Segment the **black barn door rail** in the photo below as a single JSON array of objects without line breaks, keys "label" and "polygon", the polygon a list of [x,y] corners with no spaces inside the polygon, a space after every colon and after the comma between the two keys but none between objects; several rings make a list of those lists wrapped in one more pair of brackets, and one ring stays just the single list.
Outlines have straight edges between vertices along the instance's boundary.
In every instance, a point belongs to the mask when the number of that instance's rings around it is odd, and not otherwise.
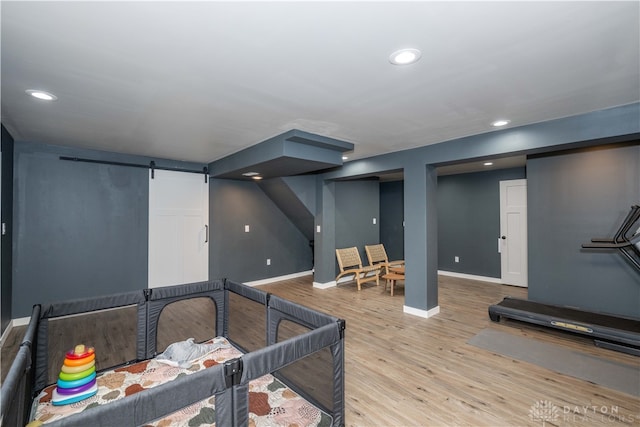
[{"label": "black barn door rail", "polygon": [[200,173],[204,174],[205,183],[208,183],[208,169],[205,165],[202,170],[197,170],[163,166],[156,165],[155,161],[152,161],[148,164],[141,164],[121,162],[100,160],[82,158],[65,156],[59,156],[60,160],[80,162],[111,165],[140,168],[151,169],[151,178],[154,179],[154,170],[164,170],[194,173]]}]

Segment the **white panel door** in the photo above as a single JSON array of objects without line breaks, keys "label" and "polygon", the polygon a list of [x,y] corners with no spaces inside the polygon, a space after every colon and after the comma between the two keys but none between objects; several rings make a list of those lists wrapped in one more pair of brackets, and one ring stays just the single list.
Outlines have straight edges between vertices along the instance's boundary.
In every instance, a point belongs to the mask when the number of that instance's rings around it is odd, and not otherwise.
[{"label": "white panel door", "polygon": [[503,283],[517,286],[528,287],[527,232],[527,179],[500,181],[500,221],[501,235],[498,240],[501,257],[501,278]]},{"label": "white panel door", "polygon": [[208,193],[208,187],[202,174],[159,170],[154,170],[154,179],[149,178],[149,256],[148,287],[152,288],[208,280]]}]

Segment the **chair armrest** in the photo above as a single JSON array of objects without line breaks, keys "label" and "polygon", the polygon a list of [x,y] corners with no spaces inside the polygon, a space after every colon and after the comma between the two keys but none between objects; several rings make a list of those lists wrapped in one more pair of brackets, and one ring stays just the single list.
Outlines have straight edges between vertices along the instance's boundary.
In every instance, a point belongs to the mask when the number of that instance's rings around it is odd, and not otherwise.
[{"label": "chair armrest", "polygon": [[336,280],[336,283],[341,277],[345,276],[352,275],[356,276],[360,274],[360,270],[358,269],[354,269],[350,270],[346,270],[338,274],[338,275],[335,280]]},{"label": "chair armrest", "polygon": [[365,273],[377,270],[379,270],[383,267],[385,267],[385,264],[375,264],[377,265],[369,266],[365,266],[360,269],[357,270]]}]

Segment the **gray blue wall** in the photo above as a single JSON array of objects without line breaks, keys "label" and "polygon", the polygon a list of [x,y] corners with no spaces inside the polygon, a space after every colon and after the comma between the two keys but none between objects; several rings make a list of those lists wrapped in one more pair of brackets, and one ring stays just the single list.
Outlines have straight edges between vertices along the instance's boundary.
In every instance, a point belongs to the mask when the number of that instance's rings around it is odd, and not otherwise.
[{"label": "gray blue wall", "polygon": [[3,125],[1,127],[2,168],[1,185],[2,185],[1,222],[6,225],[5,232],[1,237],[1,250],[2,256],[0,297],[1,303],[1,327],[0,334],[3,334],[12,317],[12,245],[13,233],[12,229],[13,221],[13,170],[14,140]]},{"label": "gray blue wall", "polygon": [[[391,170],[403,170],[404,176],[405,254],[407,280],[405,284],[405,306],[422,311],[420,315],[429,315],[430,310],[438,307],[437,246],[437,176],[434,170],[439,166],[461,162],[482,161],[488,158],[512,155],[531,155],[568,149],[637,140],[640,133],[640,103],[626,105],[564,118],[470,136],[414,149],[348,162],[343,167],[324,173],[321,178],[326,181],[350,179],[356,177],[369,176]],[[322,236],[316,239],[317,252],[326,255],[331,251],[331,239]],[[328,281],[329,270],[316,268],[317,282]],[[324,206],[325,200],[319,200],[317,206]],[[334,231],[325,227],[323,233],[330,233]],[[332,195],[322,191],[323,197]],[[638,296],[633,292],[630,297]]]},{"label": "gray blue wall", "polygon": [[[500,232],[500,204],[499,181],[525,178],[525,168],[515,168],[492,171],[440,176],[438,182],[438,269],[448,271],[497,278],[501,278],[501,262],[496,243]],[[455,255],[459,257],[459,263],[454,262]]]},{"label": "gray blue wall", "polygon": [[403,225],[404,217],[404,181],[394,181],[390,182],[380,182],[380,243],[384,244],[387,255],[390,260],[400,260],[404,259],[404,229]]},{"label": "gray blue wall", "polygon": [[[312,250],[306,237],[285,215],[260,188],[258,184],[248,181],[217,179],[211,179],[210,184],[210,277],[227,277],[241,282],[251,281],[312,270]],[[244,225],[249,225],[250,233],[244,233]],[[271,265],[266,265],[267,258],[271,259]]]},{"label": "gray blue wall", "polygon": [[288,185],[291,190],[297,197],[307,210],[313,214],[316,212],[316,175],[301,175],[297,176],[283,177],[282,180]]},{"label": "gray blue wall", "polygon": [[[354,246],[358,247],[363,265],[369,265],[364,248],[365,245],[376,244],[380,242],[379,227],[380,214],[379,201],[380,196],[379,189],[379,182],[375,180],[362,180],[358,181],[335,182],[335,240],[336,248],[342,248]],[[376,224],[373,224],[373,218],[376,218]],[[339,271],[336,260],[336,272]]]},{"label": "gray blue wall", "polygon": [[315,176],[306,175],[304,176],[287,177],[267,179],[257,182],[260,188],[301,232],[306,237],[308,241],[314,240],[315,191]]},{"label": "gray blue wall", "polygon": [[[15,168],[13,318],[27,316],[32,304],[146,287],[147,171],[110,166],[62,162],[57,155],[84,156],[119,161],[138,160],[134,157],[28,143],[16,142]],[[461,139],[349,163],[342,168],[323,175],[316,180],[316,224],[322,224],[322,233],[316,233],[317,282],[328,282],[334,278],[335,248],[381,242],[380,226],[371,224],[374,216],[382,221],[380,208],[381,192],[377,181],[340,181],[380,171],[404,169],[405,258],[407,262],[406,306],[425,310],[437,306],[438,209],[436,165],[511,153],[532,154],[585,145],[594,146],[604,140],[628,141],[639,136],[638,103],[628,106]],[[575,305],[621,314],[639,312],[638,275],[616,254],[580,254],[570,253],[586,238],[614,231],[632,203],[638,203],[640,158],[637,145],[600,160],[605,150],[574,154],[531,158],[528,172],[530,219],[530,288],[531,299],[562,303],[581,293]],[[306,239],[252,182],[231,184],[216,181],[210,185],[212,238],[220,243],[211,247],[210,276],[227,276],[244,282],[311,269],[311,253]],[[549,259],[549,241],[559,241],[565,232],[571,245],[554,247],[555,259]],[[246,222],[261,233],[255,241],[242,230]],[[580,239],[573,235],[575,220],[580,224]],[[266,268],[266,257],[272,258],[272,268]],[[603,289],[601,277],[607,278],[608,287]],[[574,216],[589,211],[587,219]],[[592,266],[581,266],[586,258]],[[612,165],[603,170],[601,163]],[[531,213],[533,204],[539,210]]]},{"label": "gray blue wall", "polygon": [[592,310],[638,317],[640,312],[640,274],[616,251],[593,251],[581,249],[581,244],[589,242],[592,237],[609,237],[613,235],[633,204],[640,204],[640,145],[563,153],[528,159],[527,164],[528,190],[529,279],[529,299],[542,302],[575,306]]},{"label": "gray blue wall", "polygon": [[[13,296],[13,318],[29,316],[33,303],[45,303],[147,288],[148,206],[148,170],[128,167],[75,162],[59,160],[60,155],[121,162],[150,163],[146,158],[39,144],[19,142],[15,144],[15,174]],[[194,165],[175,162],[156,162],[160,165],[189,168]]]}]

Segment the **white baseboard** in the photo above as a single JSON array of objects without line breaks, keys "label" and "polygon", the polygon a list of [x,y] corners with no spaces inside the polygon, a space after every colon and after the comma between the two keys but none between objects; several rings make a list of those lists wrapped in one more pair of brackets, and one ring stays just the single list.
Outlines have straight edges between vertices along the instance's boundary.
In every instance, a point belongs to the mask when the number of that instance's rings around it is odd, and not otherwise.
[{"label": "white baseboard", "polygon": [[321,289],[325,289],[330,287],[334,287],[341,283],[354,282],[355,280],[356,279],[351,276],[348,275],[341,278],[337,281],[332,281],[325,283],[315,282],[314,280],[313,285],[313,287]]},{"label": "white baseboard", "polygon": [[13,328],[15,327],[27,325],[29,324],[31,317],[21,317],[23,318],[19,318],[10,320],[5,330],[0,338],[0,347],[2,347],[3,346],[5,341]]},{"label": "white baseboard", "polygon": [[28,325],[30,321],[31,317],[29,316],[30,317],[25,317],[14,319],[12,320],[13,326],[13,327],[20,326]]},{"label": "white baseboard", "polygon": [[438,314],[440,312],[440,308],[441,307],[437,306],[428,310],[416,309],[418,308],[411,307],[404,305],[403,308],[403,312],[409,314],[414,315],[419,317],[428,318]]},{"label": "white baseboard", "polygon": [[462,273],[452,272],[448,271],[438,270],[438,274],[441,275],[447,276],[467,279],[495,283],[499,284],[503,284],[501,278],[488,277],[484,276],[480,276]]},{"label": "white baseboard", "polygon": [[314,280],[313,285],[313,287],[319,289],[326,289],[332,287],[336,287],[337,285],[336,280],[325,283],[315,282]]},{"label": "white baseboard", "polygon": [[0,338],[0,347],[2,347],[3,346],[6,339],[11,331],[13,327],[13,320],[10,320],[5,330]]},{"label": "white baseboard", "polygon": [[307,271],[299,272],[281,276],[264,279],[248,282],[244,282],[245,285],[250,286],[257,286],[271,283],[286,280],[292,279],[309,275],[313,275],[313,270],[309,270]]}]

